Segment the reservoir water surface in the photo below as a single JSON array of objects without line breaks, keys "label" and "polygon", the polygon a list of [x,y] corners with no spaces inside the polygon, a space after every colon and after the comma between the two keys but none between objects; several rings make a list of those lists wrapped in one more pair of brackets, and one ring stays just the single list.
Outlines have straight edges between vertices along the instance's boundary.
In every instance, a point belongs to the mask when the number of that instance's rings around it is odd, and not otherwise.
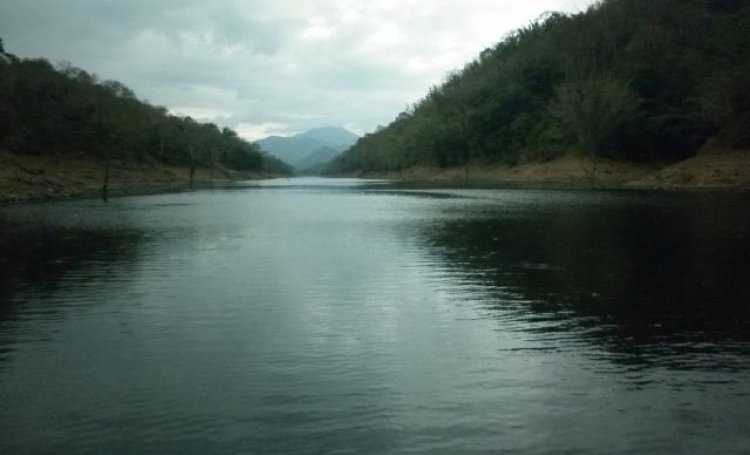
[{"label": "reservoir water surface", "polygon": [[215,190],[115,199],[106,204],[90,200],[0,206],[0,454],[252,454],[256,453],[565,454],[737,454],[750,452],[750,197],[745,194],[418,188],[351,179],[287,179],[243,183]]}]

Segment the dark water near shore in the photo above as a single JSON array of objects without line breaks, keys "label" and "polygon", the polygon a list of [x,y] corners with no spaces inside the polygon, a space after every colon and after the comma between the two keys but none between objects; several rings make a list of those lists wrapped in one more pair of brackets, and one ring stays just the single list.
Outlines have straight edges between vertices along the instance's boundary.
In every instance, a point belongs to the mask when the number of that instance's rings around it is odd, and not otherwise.
[{"label": "dark water near shore", "polygon": [[350,180],[292,179],[249,184],[215,191],[115,199],[105,206],[95,200],[0,207],[0,454],[473,453],[561,454],[640,453],[738,454],[750,452],[750,200],[747,195],[406,188]]}]

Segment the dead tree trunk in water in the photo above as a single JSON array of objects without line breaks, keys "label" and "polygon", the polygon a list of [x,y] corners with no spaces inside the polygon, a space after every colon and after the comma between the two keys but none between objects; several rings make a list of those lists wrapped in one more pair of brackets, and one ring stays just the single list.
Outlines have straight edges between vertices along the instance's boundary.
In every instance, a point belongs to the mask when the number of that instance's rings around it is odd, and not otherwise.
[{"label": "dead tree trunk in water", "polygon": [[197,164],[197,159],[194,147],[191,145],[189,149],[190,159],[189,183],[189,189],[192,190],[193,186],[194,176]]},{"label": "dead tree trunk in water", "polygon": [[107,204],[108,201],[108,189],[110,174],[110,163],[109,152],[105,152],[105,159],[103,179],[101,193],[102,201]]},{"label": "dead tree trunk in water", "polygon": [[465,100],[460,103],[461,113],[461,133],[463,137],[462,141],[464,149],[464,160],[463,173],[464,187],[468,187],[469,183],[469,167],[473,158],[473,152],[470,138],[469,123],[469,108],[468,104]]},{"label": "dead tree trunk in water", "polygon": [[217,158],[217,154],[216,150],[212,149],[209,154],[210,167],[209,172],[209,185],[213,187],[213,182],[214,172],[216,164]]},{"label": "dead tree trunk in water", "polygon": [[596,174],[597,168],[597,155],[596,150],[586,146],[587,145],[581,145],[585,150],[585,155],[581,159],[581,166],[585,176],[589,183],[592,189],[598,188],[598,183]]},{"label": "dead tree trunk in water", "polygon": [[219,149],[214,148],[210,150],[208,158],[209,158],[210,173],[209,176],[209,184],[213,187],[213,180],[217,166],[219,163],[224,153]]}]

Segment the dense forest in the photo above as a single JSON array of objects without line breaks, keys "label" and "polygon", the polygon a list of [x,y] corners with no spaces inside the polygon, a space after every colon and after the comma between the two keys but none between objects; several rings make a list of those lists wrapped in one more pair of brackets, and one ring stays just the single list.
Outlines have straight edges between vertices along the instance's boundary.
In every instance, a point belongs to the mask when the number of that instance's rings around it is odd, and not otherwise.
[{"label": "dense forest", "polygon": [[285,174],[291,173],[291,168],[276,158],[261,152],[257,145],[242,140],[233,130],[226,128],[221,129],[214,124],[198,122],[191,118],[172,115],[163,107],[154,106],[137,98],[133,91],[121,83],[113,80],[100,80],[94,75],[68,64],[62,64],[57,67],[42,59],[22,59],[5,51],[0,40],[0,147],[15,153],[85,157],[105,161],[126,161],[155,162],[190,167],[192,171],[197,167],[213,168],[219,165],[238,170]]},{"label": "dense forest", "polygon": [[431,88],[425,97],[400,114],[391,124],[361,138],[355,146],[329,165],[327,172],[386,171],[421,165],[446,167],[477,163],[514,163],[551,159],[569,152],[634,161],[669,161],[691,157],[701,150],[742,148],[750,145],[750,3],[745,0],[603,0],[576,14],[549,13],[507,36],[494,47],[486,50],[461,70],[450,74],[442,85]]}]

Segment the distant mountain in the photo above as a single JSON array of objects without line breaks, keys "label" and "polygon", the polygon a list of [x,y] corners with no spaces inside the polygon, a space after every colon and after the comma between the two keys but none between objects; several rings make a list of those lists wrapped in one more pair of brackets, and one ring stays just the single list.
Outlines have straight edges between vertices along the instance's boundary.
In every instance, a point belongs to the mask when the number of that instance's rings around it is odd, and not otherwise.
[{"label": "distant mountain", "polygon": [[313,167],[334,158],[339,154],[353,145],[358,139],[357,135],[343,128],[337,127],[324,127],[312,129],[289,137],[272,136],[262,139],[256,142],[261,149],[273,155],[300,170]]},{"label": "distant mountain", "polygon": [[294,136],[288,137],[272,136],[255,142],[261,149],[293,166],[317,149],[325,146],[327,144],[315,139]]},{"label": "distant mountain", "polygon": [[322,127],[320,128],[315,128],[299,134],[295,136],[314,139],[329,144],[351,146],[360,138],[355,134],[343,128],[337,127]]},{"label": "distant mountain", "polygon": [[317,173],[317,168],[321,165],[333,159],[344,151],[330,146],[324,146],[317,149],[296,163],[296,168],[302,171],[313,173]]}]

